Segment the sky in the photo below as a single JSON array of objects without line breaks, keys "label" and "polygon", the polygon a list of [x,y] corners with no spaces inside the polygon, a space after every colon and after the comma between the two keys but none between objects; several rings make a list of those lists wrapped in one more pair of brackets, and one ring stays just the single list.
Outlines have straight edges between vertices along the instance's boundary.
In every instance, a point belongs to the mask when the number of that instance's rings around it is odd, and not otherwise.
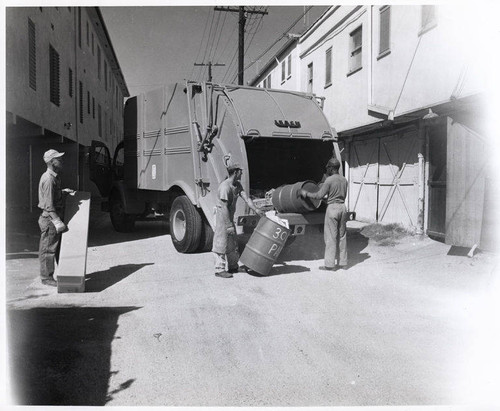
[{"label": "sky", "polygon": [[[208,79],[208,66],[194,66],[194,63],[205,64],[209,63],[224,64],[224,66],[212,66],[213,82],[230,83],[237,83],[238,54],[238,13],[215,11],[213,6],[133,6],[135,7],[101,7],[101,12],[131,96],[156,88],[161,85],[190,79],[198,81]],[[268,15],[256,14],[248,14],[245,35],[245,67],[249,65],[244,75],[245,83],[255,77],[257,73],[287,41],[286,33],[300,34],[315,21],[328,8],[324,6],[275,6],[248,6],[249,10],[268,11]],[[261,58],[262,53],[274,44],[272,48]]]}]

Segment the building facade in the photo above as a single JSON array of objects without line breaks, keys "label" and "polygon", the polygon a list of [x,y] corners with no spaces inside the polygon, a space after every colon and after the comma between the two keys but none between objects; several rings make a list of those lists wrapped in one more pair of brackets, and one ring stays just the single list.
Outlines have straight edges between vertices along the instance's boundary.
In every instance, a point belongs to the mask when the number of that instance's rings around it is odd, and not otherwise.
[{"label": "building facade", "polygon": [[64,186],[81,190],[94,191],[94,186],[88,180],[88,148],[93,140],[103,141],[111,150],[123,139],[123,100],[129,93],[99,8],[95,7],[15,7],[6,9],[6,203],[7,209],[17,209],[37,213],[38,180],[46,167],[42,158],[44,152],[51,147],[65,152],[65,169],[62,177]]},{"label": "building facade", "polygon": [[[300,38],[287,53],[298,58],[290,64],[299,68],[295,79],[296,89],[324,97],[324,113],[338,133],[346,175],[349,181],[348,208],[356,213],[356,219],[373,222],[394,223],[443,239],[450,244],[467,247],[482,244],[489,249],[491,241],[487,222],[491,220],[498,196],[490,190],[494,176],[489,170],[488,154],[492,143],[486,134],[485,97],[489,78],[484,71],[486,56],[480,54],[474,45],[482,41],[459,9],[443,5],[403,6],[353,5],[330,7]],[[250,84],[266,87],[265,79],[270,75],[274,78],[279,74],[279,67],[267,65]],[[272,82],[273,89],[282,87],[287,83]]]}]

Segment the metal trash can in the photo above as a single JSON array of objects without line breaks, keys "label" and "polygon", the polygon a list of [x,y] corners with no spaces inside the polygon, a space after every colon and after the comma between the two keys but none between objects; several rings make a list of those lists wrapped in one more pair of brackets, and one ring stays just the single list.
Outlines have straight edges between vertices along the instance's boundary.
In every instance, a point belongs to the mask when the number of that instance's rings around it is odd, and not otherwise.
[{"label": "metal trash can", "polygon": [[281,225],[274,221],[264,216],[259,221],[240,258],[240,262],[250,269],[262,275],[267,275],[278,257],[285,244],[287,239],[291,233],[291,229]]},{"label": "metal trash can", "polygon": [[313,211],[319,207],[321,203],[321,199],[309,199],[311,198],[304,199],[299,196],[299,190],[303,188],[310,192],[315,192],[319,190],[318,185],[311,181],[305,181],[303,182],[298,182],[294,184],[281,186],[275,189],[272,195],[272,202],[277,211],[283,213],[300,213]]}]

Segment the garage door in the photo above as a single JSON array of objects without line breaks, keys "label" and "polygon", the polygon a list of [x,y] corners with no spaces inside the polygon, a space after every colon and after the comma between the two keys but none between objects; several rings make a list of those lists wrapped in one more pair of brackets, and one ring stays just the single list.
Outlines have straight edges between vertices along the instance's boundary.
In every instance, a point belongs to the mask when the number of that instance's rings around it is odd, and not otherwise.
[{"label": "garage door", "polygon": [[408,227],[413,227],[417,226],[418,208],[418,132],[414,129],[403,133],[373,138],[363,141],[354,141],[351,146],[350,154],[349,211],[355,211],[357,220],[374,221],[385,223],[398,223]]}]

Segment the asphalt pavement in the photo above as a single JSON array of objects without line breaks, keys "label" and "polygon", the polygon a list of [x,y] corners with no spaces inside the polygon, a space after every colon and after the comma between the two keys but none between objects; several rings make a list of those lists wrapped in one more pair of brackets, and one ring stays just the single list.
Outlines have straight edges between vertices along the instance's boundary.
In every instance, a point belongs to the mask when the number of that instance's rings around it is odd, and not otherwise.
[{"label": "asphalt pavement", "polygon": [[490,406],[498,402],[497,390],[500,373],[498,309],[499,305],[498,256],[482,252],[469,259],[464,252],[425,237],[405,237],[385,247],[362,235],[362,224],[350,221],[348,237],[349,269],[333,272],[321,271],[323,247],[322,233],[314,228],[285,249],[268,277],[242,272],[229,279],[214,277],[212,254],[177,254],[172,244],[167,223],[139,222],[135,233],[125,234],[113,232],[107,215],[94,211],[90,229],[85,293],[58,294],[56,289],[41,285],[38,279],[37,233],[8,233],[6,271],[8,354],[14,403],[22,405],[199,406]]}]

